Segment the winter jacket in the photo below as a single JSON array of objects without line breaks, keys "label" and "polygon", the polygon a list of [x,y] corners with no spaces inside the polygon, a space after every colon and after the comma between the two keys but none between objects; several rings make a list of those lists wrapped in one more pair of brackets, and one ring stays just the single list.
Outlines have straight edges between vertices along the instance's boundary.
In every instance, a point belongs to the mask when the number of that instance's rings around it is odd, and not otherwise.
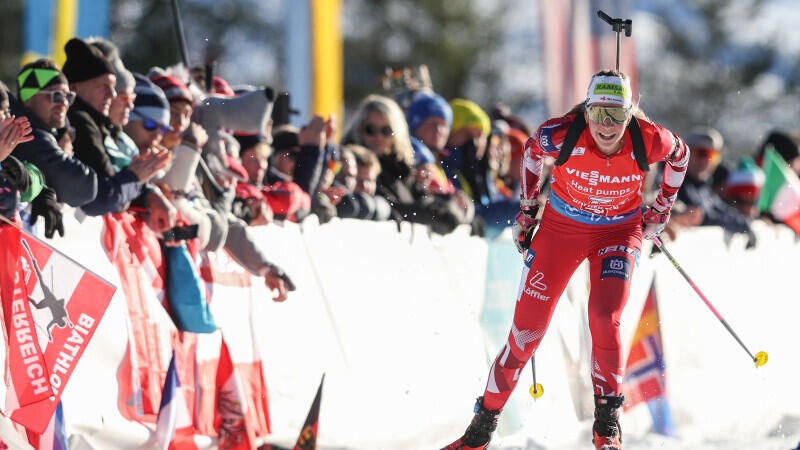
[{"label": "winter jacket", "polygon": [[82,206],[83,211],[88,215],[95,216],[124,210],[130,202],[137,198],[142,193],[142,184],[134,173],[126,168],[116,172],[112,163],[106,152],[105,145],[105,139],[110,137],[111,124],[109,117],[104,116],[78,97],[67,113],[71,124],[76,129],[76,137],[73,146],[76,158],[82,161],[96,172],[98,177],[98,184],[97,195],[94,200]]},{"label": "winter jacket", "polygon": [[98,180],[94,171],[79,160],[68,155],[59,147],[53,130],[48,127],[31,111],[19,102],[12,100],[12,112],[18,116],[23,115],[28,118],[32,128],[33,141],[18,144],[12,153],[19,160],[31,163],[40,169],[45,179],[46,184],[55,191],[59,200],[73,207],[78,207],[91,201],[96,198],[98,187]]},{"label": "winter jacket", "polygon": [[119,171],[131,163],[129,162],[140,152],[132,139],[118,127],[111,128],[111,135],[104,140],[105,149],[115,172]]},{"label": "winter jacket", "polygon": [[463,190],[476,204],[487,205],[490,203],[490,197],[487,176],[487,169],[485,163],[477,158],[475,145],[471,141],[457,148],[447,149],[448,155],[442,162],[442,167],[447,175],[447,178],[452,180],[458,189]]},{"label": "winter jacket", "polygon": [[687,173],[684,181],[677,195],[677,199],[689,206],[699,208],[703,210],[703,221],[700,226],[720,226],[729,232],[751,234],[750,228],[747,218],[719,197],[712,189],[709,183],[698,180]]},{"label": "winter jacket", "polygon": [[440,234],[445,234],[450,232],[463,222],[463,214],[459,213],[459,208],[453,197],[434,195],[425,192],[416,181],[409,166],[390,155],[380,155],[379,159],[382,169],[377,181],[377,188],[376,193],[386,199],[392,207],[393,214],[397,219],[430,225],[433,231]]}]

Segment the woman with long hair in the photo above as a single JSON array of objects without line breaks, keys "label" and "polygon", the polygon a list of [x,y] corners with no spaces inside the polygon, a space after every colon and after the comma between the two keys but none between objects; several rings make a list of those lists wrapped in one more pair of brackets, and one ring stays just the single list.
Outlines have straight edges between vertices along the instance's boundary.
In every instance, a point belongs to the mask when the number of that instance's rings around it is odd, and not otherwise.
[{"label": "woman with long hair", "polygon": [[470,223],[471,218],[452,196],[429,194],[415,179],[412,169],[414,162],[414,154],[405,117],[400,107],[394,100],[378,95],[370,95],[362,101],[352,119],[345,128],[341,145],[354,144],[362,145],[377,154],[382,169],[378,177],[376,193],[390,202],[395,218],[430,225],[435,232],[442,234],[448,233],[460,224]]}]

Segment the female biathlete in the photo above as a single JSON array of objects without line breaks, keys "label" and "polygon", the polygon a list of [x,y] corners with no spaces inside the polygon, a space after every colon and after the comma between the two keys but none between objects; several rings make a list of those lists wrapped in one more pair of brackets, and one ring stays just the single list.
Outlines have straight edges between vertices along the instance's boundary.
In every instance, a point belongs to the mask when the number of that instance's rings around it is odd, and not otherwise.
[{"label": "female biathlete", "polygon": [[[627,76],[616,70],[598,72],[592,77],[585,102],[576,106],[564,116],[548,120],[526,144],[521,170],[523,183],[521,209],[512,228],[518,249],[524,253],[524,268],[508,340],[491,367],[484,395],[477,400],[474,417],[464,435],[443,450],[485,449],[497,424],[497,418],[511,393],[525,364],[539,345],[546,331],[556,305],[572,274],[584,259],[589,258],[591,286],[588,303],[589,323],[592,339],[591,380],[594,388],[595,410],[592,441],[597,449],[621,449],[619,410],[625,400],[619,389],[625,372],[619,328],[622,310],[628,298],[633,271],[644,238],[652,239],[663,231],[689,161],[689,150],[680,137],[649,120],[632,101],[631,87]],[[642,196],[644,176],[649,164],[666,161],[661,185],[655,202],[642,214]],[[543,157],[557,157],[551,180],[552,188],[540,222],[536,219]]]}]

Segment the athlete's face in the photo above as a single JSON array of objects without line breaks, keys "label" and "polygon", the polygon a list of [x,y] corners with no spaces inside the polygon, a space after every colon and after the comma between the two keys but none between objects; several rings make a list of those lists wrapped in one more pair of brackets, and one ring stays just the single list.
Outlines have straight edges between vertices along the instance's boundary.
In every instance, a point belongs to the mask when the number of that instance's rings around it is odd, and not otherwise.
[{"label": "athlete's face", "polygon": [[[605,116],[601,124],[590,119],[588,112],[584,111],[584,116],[591,135],[598,150],[607,155],[611,155],[617,152],[622,147],[624,132],[630,120],[630,114],[627,114],[625,120],[620,123],[615,122],[611,117]],[[591,106],[602,106],[613,107],[618,106],[613,104],[597,103]]]}]

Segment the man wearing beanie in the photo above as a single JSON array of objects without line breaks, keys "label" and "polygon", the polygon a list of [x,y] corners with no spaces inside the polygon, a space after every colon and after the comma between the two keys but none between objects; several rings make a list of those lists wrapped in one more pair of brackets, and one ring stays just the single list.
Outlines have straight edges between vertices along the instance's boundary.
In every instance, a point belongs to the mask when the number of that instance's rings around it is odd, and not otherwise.
[{"label": "man wearing beanie", "polygon": [[[105,149],[105,140],[110,139],[113,125],[108,116],[111,102],[115,95],[116,74],[112,64],[97,47],[77,38],[73,38],[64,46],[67,58],[62,70],[69,83],[70,89],[78,95],[68,113],[69,121],[75,129],[74,152],[76,157],[95,171],[98,177],[98,190],[95,200],[81,207],[87,215],[101,215],[126,209],[128,204],[142,194],[142,185],[149,180],[168,163],[169,155],[165,152],[152,152],[134,157],[128,166],[116,172]],[[149,190],[146,195],[155,231],[161,231],[174,226],[174,212],[164,200]]]},{"label": "man wearing beanie", "polygon": [[412,103],[407,110],[406,115],[410,134],[419,139],[436,155],[440,155],[447,142],[453,120],[453,114],[452,109],[445,99],[437,94],[420,94]]},{"label": "man wearing beanie", "polygon": [[67,58],[62,70],[68,81],[71,90],[77,94],[77,98],[69,110],[68,114],[71,124],[77,130],[74,144],[75,156],[93,169],[101,176],[112,177],[115,172],[105,151],[104,139],[110,135],[111,122],[108,117],[111,101],[116,95],[115,87],[116,77],[112,64],[98,48],[78,38],[73,38],[64,46]]},{"label": "man wearing beanie", "polygon": [[19,102],[12,98],[12,110],[18,116],[23,115],[29,119],[32,129],[33,140],[18,145],[12,154],[21,161],[28,162],[39,168],[48,187],[33,201],[32,220],[39,215],[43,215],[45,219],[45,236],[52,237],[60,221],[60,214],[57,201],[64,202],[76,208],[88,203],[96,198],[98,186],[98,179],[94,171],[86,165],[65,152],[57,138],[57,129],[63,129],[67,125],[66,112],[75,96],[69,89],[67,79],[52,61],[45,59],[40,59],[22,67],[17,77],[17,88]]}]

